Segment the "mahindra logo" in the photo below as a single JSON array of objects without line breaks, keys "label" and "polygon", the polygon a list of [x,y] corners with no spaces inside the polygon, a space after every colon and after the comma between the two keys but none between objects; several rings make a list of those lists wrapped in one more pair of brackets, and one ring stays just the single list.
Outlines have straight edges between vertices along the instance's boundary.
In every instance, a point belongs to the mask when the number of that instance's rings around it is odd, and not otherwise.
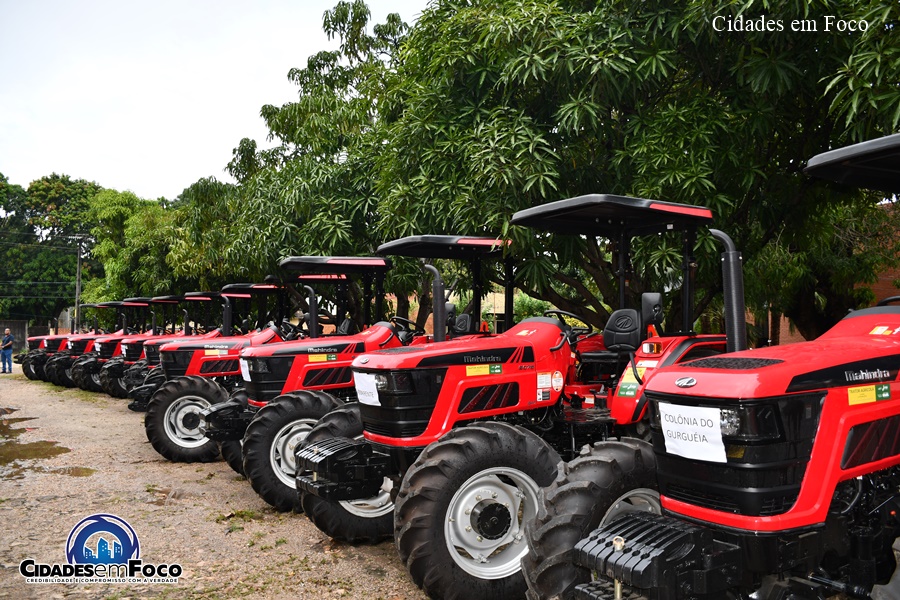
[{"label": "mahindra logo", "polygon": [[360,359],[360,363],[362,364],[366,364],[370,361],[369,360],[367,357],[363,357]]},{"label": "mahindra logo", "polygon": [[633,325],[633,320],[628,316],[621,316],[616,319],[615,325],[619,329],[630,329]]},{"label": "mahindra logo", "polygon": [[683,377],[675,380],[675,385],[680,388],[686,388],[693,387],[698,382],[692,377]]}]

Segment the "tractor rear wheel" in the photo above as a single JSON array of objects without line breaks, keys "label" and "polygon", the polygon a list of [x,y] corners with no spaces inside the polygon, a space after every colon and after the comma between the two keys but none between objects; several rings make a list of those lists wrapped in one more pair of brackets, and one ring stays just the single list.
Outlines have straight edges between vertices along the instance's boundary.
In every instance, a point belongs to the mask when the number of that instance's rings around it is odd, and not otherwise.
[{"label": "tractor rear wheel", "polygon": [[527,598],[531,600],[546,598],[571,598],[577,584],[591,581],[591,572],[572,563],[575,545],[600,526],[629,511],[661,512],[656,483],[655,460],[651,445],[641,440],[624,438],[620,441],[597,442],[585,453],[564,465],[555,481],[540,493],[542,502],[537,517],[524,528],[528,552],[521,562],[528,587]]},{"label": "tractor rear wheel", "polygon": [[114,369],[121,370],[121,364],[117,363],[108,362],[100,369],[99,380],[103,390],[112,397],[119,398],[128,398],[127,391],[122,377],[119,377],[114,374]]},{"label": "tractor rear wheel", "polygon": [[[390,494],[390,480],[386,480],[386,485],[378,495],[368,499],[352,501],[330,501],[311,494],[301,493],[300,499],[303,510],[311,521],[324,533],[335,540],[351,543],[377,543],[392,536],[394,504]],[[351,403],[336,409],[322,417],[306,438],[306,442],[314,442],[337,437],[358,438],[363,435],[363,426],[358,403]]]},{"label": "tractor rear wheel", "polygon": [[415,582],[431,597],[469,599],[517,598],[524,596],[526,585],[521,573],[521,560],[528,548],[522,542],[524,525],[537,514],[540,488],[550,484],[556,476],[560,457],[547,443],[530,431],[499,422],[483,422],[455,429],[426,448],[404,476],[395,507],[395,542],[401,558]]},{"label": "tractor rear wheel", "polygon": [[173,462],[211,462],[219,457],[219,448],[216,442],[205,437],[200,431],[200,412],[214,404],[227,400],[228,395],[220,385],[211,379],[195,376],[175,378],[161,386],[151,397],[145,417],[145,431],[148,439],[156,451],[164,457]]},{"label": "tractor rear wheel", "polygon": [[268,503],[279,511],[302,511],[296,489],[296,460],[294,450],[306,437],[320,418],[343,403],[331,394],[319,391],[298,391],[281,395],[261,408],[253,418],[247,429],[243,442],[243,470],[253,489]]}]

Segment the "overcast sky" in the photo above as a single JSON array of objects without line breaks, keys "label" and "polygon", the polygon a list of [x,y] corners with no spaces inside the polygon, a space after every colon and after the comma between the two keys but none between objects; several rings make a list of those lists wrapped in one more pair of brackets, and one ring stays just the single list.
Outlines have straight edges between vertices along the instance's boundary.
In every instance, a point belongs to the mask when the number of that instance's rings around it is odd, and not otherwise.
[{"label": "overcast sky", "polygon": [[[173,198],[198,179],[209,176],[231,181],[223,170],[240,139],[248,137],[265,146],[266,129],[258,112],[263,104],[279,105],[296,99],[296,87],[287,81],[288,69],[305,66],[308,55],[337,46],[322,33],[322,14],[338,0],[0,0],[0,172],[12,183],[27,187],[31,181],[55,172],[122,191],[130,190],[144,199]],[[397,12],[410,25],[427,5],[427,0],[368,0],[374,22],[382,22],[389,12]]]}]

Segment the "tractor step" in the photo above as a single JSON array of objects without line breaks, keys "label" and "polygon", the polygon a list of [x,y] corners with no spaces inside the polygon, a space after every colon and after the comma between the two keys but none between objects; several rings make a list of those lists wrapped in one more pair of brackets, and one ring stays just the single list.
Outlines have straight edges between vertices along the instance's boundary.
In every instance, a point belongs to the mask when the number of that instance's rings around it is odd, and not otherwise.
[{"label": "tractor step", "polygon": [[[573,599],[577,600],[616,600],[615,586],[614,583],[606,581],[595,581],[593,582],[579,585],[575,587]],[[647,600],[649,599],[645,596],[623,590],[621,597],[622,600]]]},{"label": "tractor step", "polygon": [[556,420],[561,423],[572,424],[576,426],[588,426],[607,425],[613,423],[609,408],[577,408],[566,406]]}]

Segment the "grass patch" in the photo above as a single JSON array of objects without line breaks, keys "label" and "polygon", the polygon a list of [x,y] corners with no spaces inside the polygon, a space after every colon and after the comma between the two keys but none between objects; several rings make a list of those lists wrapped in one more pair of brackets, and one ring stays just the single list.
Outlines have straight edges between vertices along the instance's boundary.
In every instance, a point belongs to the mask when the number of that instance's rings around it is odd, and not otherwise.
[{"label": "grass patch", "polygon": [[215,522],[218,523],[225,521],[234,520],[246,522],[257,520],[261,520],[265,517],[260,513],[253,510],[237,510],[226,514],[220,514],[215,517]]}]

